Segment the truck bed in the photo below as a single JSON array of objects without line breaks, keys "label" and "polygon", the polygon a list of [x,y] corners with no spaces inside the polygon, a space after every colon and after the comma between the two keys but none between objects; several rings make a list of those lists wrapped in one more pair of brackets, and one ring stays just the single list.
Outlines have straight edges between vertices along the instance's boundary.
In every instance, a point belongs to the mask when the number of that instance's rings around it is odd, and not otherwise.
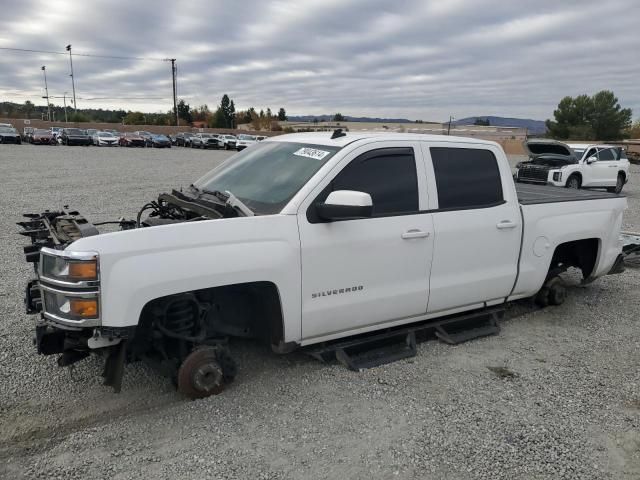
[{"label": "truck bed", "polygon": [[593,190],[579,190],[542,185],[515,183],[519,203],[523,205],[542,204],[548,203],[580,201],[604,199],[617,198],[621,196],[603,191]]}]

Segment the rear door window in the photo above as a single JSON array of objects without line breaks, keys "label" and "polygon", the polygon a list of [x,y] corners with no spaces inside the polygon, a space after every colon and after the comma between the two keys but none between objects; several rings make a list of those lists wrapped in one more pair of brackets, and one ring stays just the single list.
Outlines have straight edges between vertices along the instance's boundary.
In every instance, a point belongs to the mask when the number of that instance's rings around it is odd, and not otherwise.
[{"label": "rear door window", "polygon": [[446,147],[431,147],[430,151],[434,169],[438,196],[439,209],[459,209],[478,208],[495,206],[504,202],[503,192],[498,164],[495,155],[491,151],[484,149],[454,148]]}]

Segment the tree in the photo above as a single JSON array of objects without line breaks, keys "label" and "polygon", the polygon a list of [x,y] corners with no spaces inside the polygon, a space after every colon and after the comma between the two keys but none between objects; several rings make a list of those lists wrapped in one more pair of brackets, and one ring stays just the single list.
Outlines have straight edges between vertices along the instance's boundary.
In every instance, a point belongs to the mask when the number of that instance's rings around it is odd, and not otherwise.
[{"label": "tree", "polygon": [[345,117],[340,113],[336,113],[333,117],[333,121],[337,122],[342,121],[346,121]]},{"label": "tree", "polygon": [[630,128],[628,132],[628,137],[632,139],[640,139],[640,120],[636,120],[636,121]]},{"label": "tree", "polygon": [[488,119],[476,118],[474,125],[481,126],[490,126],[490,122]]},{"label": "tree", "polygon": [[226,118],[224,112],[220,106],[214,113],[209,124],[210,127],[215,128],[227,128]]},{"label": "tree", "polygon": [[[135,112],[128,112],[124,118],[123,123],[127,125],[140,125],[145,124],[145,115],[141,112],[137,111]],[[70,117],[71,121],[77,121],[72,119],[75,114]]]},{"label": "tree", "polygon": [[626,129],[630,128],[632,115],[631,109],[623,109],[612,91],[603,90],[590,97],[586,95],[580,95],[574,98],[569,96],[563,98],[554,112],[555,121],[547,120],[546,125],[551,136],[560,139],[611,140],[622,138]]},{"label": "tree", "polygon": [[189,104],[186,104],[184,100],[180,99],[177,105],[178,117],[186,122],[186,123],[191,124],[193,120]]},{"label": "tree", "polygon": [[24,104],[24,109],[27,119],[30,119],[35,106],[33,103],[27,100]]},{"label": "tree", "polygon": [[227,94],[224,94],[221,100],[220,108],[222,112],[224,119],[224,128],[234,128],[235,120],[235,106],[233,100],[231,100]]},{"label": "tree", "polygon": [[631,126],[632,116],[632,112],[630,108],[622,109],[617,98],[612,91],[603,90],[597,93],[592,97],[593,109],[590,123],[596,139],[605,140],[611,140],[618,139],[623,137],[623,132]]},{"label": "tree", "polygon": [[192,117],[193,121],[209,122],[212,115],[212,113],[209,108],[207,104],[204,104],[192,110]]},{"label": "tree", "polygon": [[278,121],[287,121],[287,117],[285,109],[282,107],[281,107],[278,112],[278,117],[277,115]]}]

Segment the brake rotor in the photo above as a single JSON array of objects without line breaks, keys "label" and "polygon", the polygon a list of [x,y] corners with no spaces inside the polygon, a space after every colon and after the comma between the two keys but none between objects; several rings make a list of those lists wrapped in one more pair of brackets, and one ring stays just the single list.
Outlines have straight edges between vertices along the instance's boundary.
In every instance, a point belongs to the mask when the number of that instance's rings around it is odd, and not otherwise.
[{"label": "brake rotor", "polygon": [[195,350],[190,354],[186,358],[178,370],[178,390],[187,397],[193,399],[204,398],[211,395],[217,395],[223,391],[225,384],[223,369],[217,359],[216,349],[212,347],[204,347]]}]

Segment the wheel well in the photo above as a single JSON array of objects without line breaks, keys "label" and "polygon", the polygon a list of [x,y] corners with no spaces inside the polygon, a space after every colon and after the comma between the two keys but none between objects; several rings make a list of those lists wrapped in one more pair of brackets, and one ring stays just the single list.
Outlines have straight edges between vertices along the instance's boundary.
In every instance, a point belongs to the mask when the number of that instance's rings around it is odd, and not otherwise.
[{"label": "wheel well", "polygon": [[578,179],[580,180],[580,184],[582,181],[582,177],[581,173],[577,172],[573,172],[567,177],[567,181],[572,177],[578,177]]},{"label": "wheel well", "polygon": [[626,173],[624,171],[620,170],[618,173],[618,176],[622,175],[624,177],[622,178],[626,180]]},{"label": "wheel well", "polygon": [[192,341],[197,336],[199,340],[231,336],[238,337],[253,338],[276,345],[284,340],[283,318],[279,293],[276,285],[271,282],[251,282],[178,293],[155,299],[147,303],[142,310],[137,333],[151,333],[159,323],[163,332],[167,329],[184,332],[187,327],[188,336]]},{"label": "wheel well", "polygon": [[594,270],[598,256],[600,243],[599,239],[595,238],[590,239],[576,240],[560,244],[556,248],[553,255],[549,269],[549,277],[564,271],[571,267],[579,268],[582,272],[583,278],[586,279],[590,277]]}]

